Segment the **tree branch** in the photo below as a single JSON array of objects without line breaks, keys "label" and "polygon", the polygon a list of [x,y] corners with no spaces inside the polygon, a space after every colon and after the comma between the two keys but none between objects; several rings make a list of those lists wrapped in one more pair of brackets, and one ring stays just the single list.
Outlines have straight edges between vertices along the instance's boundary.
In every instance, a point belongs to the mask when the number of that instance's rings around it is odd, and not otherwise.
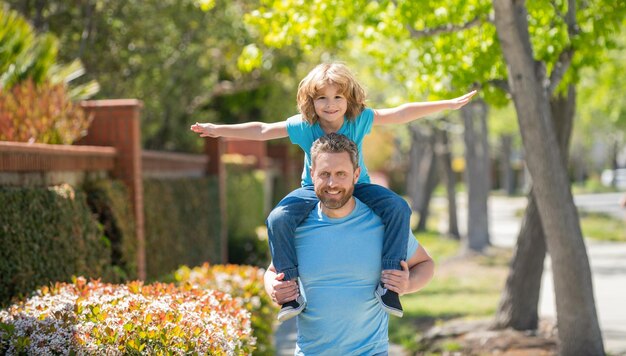
[{"label": "tree branch", "polygon": [[433,28],[429,28],[422,30],[417,30],[409,25],[406,26],[412,38],[417,39],[433,36],[444,33],[450,33],[465,30],[479,25],[483,23],[483,20],[479,14],[474,19],[464,24],[458,25],[448,24],[438,27]]},{"label": "tree branch", "polygon": [[551,95],[555,90],[562,80],[565,74],[569,68],[571,64],[573,54],[573,50],[571,47],[567,47],[559,56],[559,59],[556,63],[550,75],[547,88],[547,92]]},{"label": "tree branch", "polygon": [[[551,95],[560,83],[571,64],[574,51],[571,45],[570,45],[561,52],[557,61],[551,73],[547,88],[549,94]],[[564,17],[567,26],[570,43],[572,42],[572,38],[579,33],[579,28],[576,21],[576,0],[568,0],[568,10]],[[562,14],[558,13],[561,17]]]},{"label": "tree branch", "polygon": [[503,79],[494,79],[487,81],[485,84],[494,86],[510,94],[510,88],[508,83],[507,80]]}]

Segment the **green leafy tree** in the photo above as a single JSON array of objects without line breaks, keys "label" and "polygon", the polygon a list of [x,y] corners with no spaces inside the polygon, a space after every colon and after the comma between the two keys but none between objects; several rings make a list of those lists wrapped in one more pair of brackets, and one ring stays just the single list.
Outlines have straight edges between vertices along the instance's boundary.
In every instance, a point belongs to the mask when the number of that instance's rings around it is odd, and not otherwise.
[{"label": "green leafy tree", "polygon": [[626,99],[623,94],[626,89],[625,83],[617,78],[626,71],[626,65],[623,60],[626,55],[626,31],[623,31],[617,39],[618,48],[609,51],[607,56],[602,65],[596,70],[588,70],[583,72],[580,88],[579,112],[577,124],[574,133],[574,139],[581,148],[581,153],[590,152],[593,144],[600,142],[611,148],[610,155],[603,165],[592,167],[597,169],[608,168],[618,168],[617,153],[623,146],[625,138],[624,131],[626,127]]},{"label": "green leafy tree", "polygon": [[[189,132],[189,125],[197,121],[236,122],[254,120],[276,120],[276,113],[284,110],[290,102],[283,100],[287,93],[283,78],[290,76],[291,57],[274,51],[271,71],[263,67],[269,63],[259,62],[253,46],[246,46],[253,38],[242,21],[243,15],[256,1],[152,0],[136,2],[117,0],[64,0],[51,2],[10,0],[9,4],[32,21],[39,30],[47,29],[56,35],[63,50],[60,54],[62,59],[80,58],[85,65],[87,73],[84,80],[95,79],[102,85],[98,98],[104,99],[129,97],[141,99],[144,104],[142,116],[142,135],[145,148],[185,151],[200,150],[203,141]],[[239,57],[242,51],[248,56]]]}]

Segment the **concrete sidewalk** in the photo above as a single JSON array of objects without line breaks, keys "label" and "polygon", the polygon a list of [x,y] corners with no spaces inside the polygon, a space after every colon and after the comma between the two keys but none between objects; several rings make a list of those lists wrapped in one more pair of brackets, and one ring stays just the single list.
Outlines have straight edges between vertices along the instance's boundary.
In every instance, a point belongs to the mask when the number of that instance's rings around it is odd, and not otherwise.
[{"label": "concrete sidewalk", "polygon": [[[626,243],[599,242],[586,240],[587,250],[593,277],[594,293],[598,317],[603,336],[605,351],[613,355],[626,355]],[[489,203],[492,243],[497,246],[508,247],[514,247],[521,223],[521,216],[515,213],[526,207],[526,198],[491,197]],[[585,211],[606,213],[618,218],[624,218],[624,210],[618,205],[623,193],[606,193],[575,196],[575,202],[579,209]],[[539,311],[541,317],[556,318],[556,309],[551,262],[548,255],[545,262],[545,267],[542,282]],[[466,217],[463,221],[466,229]]]}]

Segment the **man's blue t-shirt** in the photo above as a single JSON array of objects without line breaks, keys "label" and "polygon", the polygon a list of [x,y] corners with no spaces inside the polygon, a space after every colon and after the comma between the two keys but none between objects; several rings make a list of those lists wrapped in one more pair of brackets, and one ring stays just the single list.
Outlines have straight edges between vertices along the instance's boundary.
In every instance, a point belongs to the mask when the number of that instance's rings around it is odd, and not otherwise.
[{"label": "man's blue t-shirt", "polygon": [[[356,198],[356,207],[347,217],[335,219],[323,214],[318,204],[303,223],[296,228],[295,242],[299,273],[307,301],[306,309],[297,317],[298,331],[296,355],[374,355],[388,350],[388,317],[373,294],[381,275],[381,262],[384,227],[379,217],[373,213],[371,209]],[[407,260],[414,254],[418,247],[417,241],[412,234],[408,239]]]},{"label": "man's blue t-shirt", "polygon": [[[312,125],[302,119],[301,114],[290,117],[287,121],[287,132],[292,143],[300,146],[305,154],[304,168],[302,174],[302,186],[313,185],[310,173],[311,163],[311,158],[310,153],[313,142],[326,135],[318,122]],[[362,145],[364,137],[370,133],[373,124],[374,116],[374,110],[367,108],[353,120],[348,120],[346,117],[342,126],[337,132],[346,136],[357,144],[359,155],[359,167],[361,167],[361,172],[357,183],[370,183],[370,178],[366,167],[364,163],[362,152]]]}]

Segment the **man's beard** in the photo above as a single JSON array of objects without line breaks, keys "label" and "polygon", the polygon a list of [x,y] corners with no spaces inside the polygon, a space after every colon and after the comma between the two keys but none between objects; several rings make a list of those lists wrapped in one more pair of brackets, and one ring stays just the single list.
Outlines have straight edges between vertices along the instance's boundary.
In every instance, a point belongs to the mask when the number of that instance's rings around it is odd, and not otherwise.
[{"label": "man's beard", "polygon": [[331,198],[327,196],[324,192],[325,188],[317,190],[316,188],[316,194],[321,202],[326,208],[331,209],[338,209],[342,207],[349,201],[353,194],[354,186],[352,186],[346,190],[338,189],[340,194],[337,194],[337,198]]}]

